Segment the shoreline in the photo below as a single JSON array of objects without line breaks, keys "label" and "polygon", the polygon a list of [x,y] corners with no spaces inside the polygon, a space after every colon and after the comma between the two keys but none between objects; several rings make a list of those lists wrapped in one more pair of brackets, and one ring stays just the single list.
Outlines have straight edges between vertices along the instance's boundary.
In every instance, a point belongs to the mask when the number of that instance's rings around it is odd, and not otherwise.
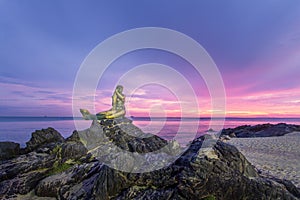
[{"label": "shoreline", "polygon": [[300,142],[300,132],[293,132],[287,134],[283,136],[271,137],[247,138],[232,138],[225,143],[227,143],[236,146],[249,161],[251,163],[260,171],[262,175],[267,176],[273,176],[277,178],[290,180],[300,189],[300,150],[299,146]]}]

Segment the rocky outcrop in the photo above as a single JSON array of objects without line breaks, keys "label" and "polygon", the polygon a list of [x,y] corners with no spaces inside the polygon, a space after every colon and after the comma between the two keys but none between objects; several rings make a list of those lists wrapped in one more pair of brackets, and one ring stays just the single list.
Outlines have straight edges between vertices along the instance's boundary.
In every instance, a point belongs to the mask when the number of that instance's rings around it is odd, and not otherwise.
[{"label": "rocky outcrop", "polygon": [[[66,170],[75,164],[81,162],[80,159],[88,159],[87,149],[84,146],[80,141],[65,141],[59,132],[52,128],[38,130],[32,133],[32,137],[28,143],[25,149],[21,150],[22,155],[11,157],[8,159],[0,161],[0,199],[13,199],[18,197],[18,195],[23,195],[28,194],[37,187],[38,183],[45,178],[54,174],[58,174]],[[20,149],[17,143],[17,148]],[[33,198],[31,195],[29,199]]]},{"label": "rocky outcrop", "polygon": [[20,151],[20,144],[12,142],[0,142],[0,161],[3,160],[12,158],[18,155],[19,155]]},{"label": "rocky outcrop", "polygon": [[51,143],[63,142],[64,140],[64,139],[59,132],[58,132],[54,129],[50,127],[49,128],[40,130],[36,130],[36,131],[32,133],[31,139],[26,143],[26,152],[29,152],[34,150],[42,146],[43,145]]},{"label": "rocky outcrop", "polygon": [[300,131],[300,125],[294,125],[282,123],[280,123],[275,125],[271,124],[261,124],[252,126],[248,125],[241,126],[234,128],[223,129],[222,132],[221,137],[225,135],[232,137],[248,138],[249,137],[265,137],[282,136],[289,133],[297,131]]},{"label": "rocky outcrop", "polygon": [[80,137],[80,141],[84,144],[91,154],[101,162],[115,169],[137,173],[155,170],[176,160],[174,156],[182,150],[177,141],[167,141],[155,135],[144,133],[137,127],[133,125],[131,121],[126,118],[121,119],[107,120],[103,120],[99,123],[95,120],[89,129],[82,131],[78,131],[78,136]]},{"label": "rocky outcrop", "polygon": [[104,165],[97,161],[94,162],[84,163],[80,165],[76,165],[69,169],[61,173],[50,176],[40,181],[39,185],[35,188],[36,195],[44,197],[58,197],[62,199],[87,199],[92,198],[95,184]]},{"label": "rocky outcrop", "polygon": [[[213,139],[209,137],[201,137],[194,140],[177,158],[174,162],[167,163],[159,169],[141,173],[134,173],[117,170],[105,164],[105,156],[113,160],[116,156],[108,154],[118,148],[136,154],[140,154],[146,157],[148,153],[167,146],[171,143],[171,149],[165,152],[154,153],[151,162],[135,163],[134,156],[128,158],[133,160],[125,160],[123,165],[131,162],[141,167],[149,165],[155,165],[155,159],[162,156],[169,157],[174,156],[173,152],[179,149],[176,143],[167,141],[151,134],[146,134],[136,127],[126,118],[111,120],[94,121],[89,129],[82,131],[74,131],[72,135],[64,141],[60,141],[51,145],[43,144],[33,151],[15,158],[1,162],[0,169],[0,199],[15,199],[21,194],[33,194],[35,198],[42,197],[62,199],[93,199],[98,200],[117,199],[204,199],[208,197],[218,199],[296,199],[300,198],[299,191],[291,182],[270,177],[262,177],[240,152],[233,146]],[[101,153],[94,154],[94,148],[101,149]]]},{"label": "rocky outcrop", "polygon": [[55,156],[43,153],[31,152],[29,153],[18,157],[13,159],[1,162],[0,169],[0,199],[5,199],[5,197],[14,197],[18,194],[24,194],[28,193],[33,189],[34,189],[40,180],[46,177],[48,172],[53,165],[55,161]]},{"label": "rocky outcrop", "polygon": [[151,134],[147,134],[143,133],[140,129],[132,124],[132,121],[126,118],[123,118],[124,120],[117,119],[113,120],[104,120],[100,121],[100,125],[102,125],[104,133],[109,139],[113,141],[115,145],[125,150],[130,152],[145,153],[153,152],[158,150],[162,148],[167,145],[167,141],[155,135]]}]

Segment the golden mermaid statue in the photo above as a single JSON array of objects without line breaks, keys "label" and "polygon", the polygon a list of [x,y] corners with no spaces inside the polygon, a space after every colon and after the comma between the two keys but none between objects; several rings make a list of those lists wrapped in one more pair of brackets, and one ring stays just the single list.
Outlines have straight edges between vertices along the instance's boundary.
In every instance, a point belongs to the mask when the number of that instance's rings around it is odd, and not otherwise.
[{"label": "golden mermaid statue", "polygon": [[112,107],[110,110],[97,113],[96,115],[91,114],[88,110],[84,109],[80,109],[81,114],[82,114],[84,119],[89,120],[95,120],[108,119],[112,119],[125,116],[126,111],[125,110],[125,95],[121,92],[123,92],[123,86],[119,85],[118,85],[115,90],[112,97]]}]

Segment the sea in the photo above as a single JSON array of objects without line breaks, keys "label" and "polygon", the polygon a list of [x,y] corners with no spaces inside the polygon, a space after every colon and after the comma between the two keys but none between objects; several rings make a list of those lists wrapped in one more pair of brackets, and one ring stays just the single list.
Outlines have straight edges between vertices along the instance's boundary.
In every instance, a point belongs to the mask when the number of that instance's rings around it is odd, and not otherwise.
[{"label": "sea", "polygon": [[[273,124],[281,123],[296,124],[300,125],[300,118],[225,118],[225,122],[221,119],[199,118],[157,118],[135,117],[130,119],[132,119],[132,123],[140,128],[145,132],[157,135],[168,140],[176,139],[180,144],[186,143],[208,131],[212,122],[215,124],[222,124],[222,128],[232,128],[243,125],[249,125],[264,124],[268,123]],[[48,117],[0,117],[0,141],[11,141],[20,143],[23,148],[26,144],[26,142],[30,140],[32,132],[36,130],[45,129],[49,127],[52,127],[58,131],[65,138],[69,137],[73,132],[75,130],[83,130],[89,128],[91,124],[91,121],[80,119],[82,118],[64,117]]]}]

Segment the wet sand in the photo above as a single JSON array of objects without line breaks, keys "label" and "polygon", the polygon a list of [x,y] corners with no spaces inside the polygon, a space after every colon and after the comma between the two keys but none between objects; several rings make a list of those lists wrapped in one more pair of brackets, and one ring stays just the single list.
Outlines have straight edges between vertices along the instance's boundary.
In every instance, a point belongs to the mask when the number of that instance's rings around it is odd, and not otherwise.
[{"label": "wet sand", "polygon": [[235,145],[257,169],[261,170],[263,175],[271,175],[283,179],[291,180],[296,186],[300,188],[300,132],[295,132],[279,137],[243,138],[233,138],[226,143]]}]

